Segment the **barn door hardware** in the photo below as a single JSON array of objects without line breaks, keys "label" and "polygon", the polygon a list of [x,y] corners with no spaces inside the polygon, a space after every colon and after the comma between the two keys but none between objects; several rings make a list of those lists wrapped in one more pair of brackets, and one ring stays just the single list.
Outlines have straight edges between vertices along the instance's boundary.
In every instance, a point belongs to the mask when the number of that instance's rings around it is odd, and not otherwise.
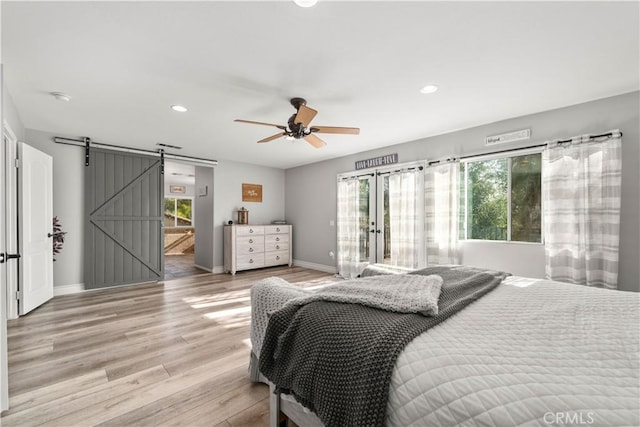
[{"label": "barn door hardware", "polygon": [[87,166],[87,168],[90,164],[90,145],[91,141],[90,138],[86,137],[83,138],[85,149],[85,166]]},{"label": "barn door hardware", "polygon": [[81,147],[83,147],[85,151],[85,166],[89,166],[90,162],[90,149],[91,147],[117,151],[121,151],[138,154],[160,157],[162,162],[166,159],[185,160],[194,163],[209,166],[213,166],[218,164],[217,160],[174,154],[170,154],[166,153],[162,150],[155,151],[135,148],[102,143],[93,141],[88,137],[84,137],[77,139],[56,136],[52,139],[56,143]]}]

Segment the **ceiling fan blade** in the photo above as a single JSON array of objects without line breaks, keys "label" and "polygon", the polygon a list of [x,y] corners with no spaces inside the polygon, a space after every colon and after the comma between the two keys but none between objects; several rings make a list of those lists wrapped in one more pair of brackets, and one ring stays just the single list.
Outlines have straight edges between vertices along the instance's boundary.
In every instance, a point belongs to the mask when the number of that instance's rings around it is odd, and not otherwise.
[{"label": "ceiling fan blade", "polygon": [[252,124],[262,125],[275,127],[284,130],[286,130],[286,126],[279,125],[270,123],[254,121],[253,121],[238,119],[233,120],[236,122]]},{"label": "ceiling fan blade", "polygon": [[286,134],[284,131],[283,133],[279,133],[263,139],[256,142],[260,143],[264,143],[277,139],[286,135]]},{"label": "ceiling fan blade", "polygon": [[318,126],[312,126],[310,129],[311,132],[323,133],[338,134],[352,134],[356,135],[359,134],[360,130],[359,128],[345,127]]},{"label": "ceiling fan blade", "polygon": [[312,134],[307,135],[303,138],[309,143],[316,148],[321,148],[325,146],[326,144],[323,140],[316,136]]},{"label": "ceiling fan blade", "polygon": [[306,128],[311,121],[316,115],[317,111],[304,105],[300,105],[294,121],[297,124],[301,124]]}]

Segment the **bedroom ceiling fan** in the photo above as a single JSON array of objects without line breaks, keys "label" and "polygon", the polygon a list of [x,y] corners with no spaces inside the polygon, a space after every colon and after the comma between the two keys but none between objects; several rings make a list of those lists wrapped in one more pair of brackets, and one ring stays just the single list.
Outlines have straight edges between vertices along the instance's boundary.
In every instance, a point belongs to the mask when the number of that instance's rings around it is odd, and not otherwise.
[{"label": "bedroom ceiling fan", "polygon": [[294,97],[290,100],[291,104],[296,108],[297,112],[290,117],[286,126],[269,123],[238,119],[234,120],[236,122],[277,127],[281,132],[258,141],[258,143],[265,143],[283,137],[287,137],[297,139],[303,139],[316,148],[320,148],[326,145],[324,141],[315,135],[315,133],[348,134],[359,135],[359,128],[347,127],[319,126],[309,126],[309,124],[316,115],[318,111],[306,106],[306,99]]}]

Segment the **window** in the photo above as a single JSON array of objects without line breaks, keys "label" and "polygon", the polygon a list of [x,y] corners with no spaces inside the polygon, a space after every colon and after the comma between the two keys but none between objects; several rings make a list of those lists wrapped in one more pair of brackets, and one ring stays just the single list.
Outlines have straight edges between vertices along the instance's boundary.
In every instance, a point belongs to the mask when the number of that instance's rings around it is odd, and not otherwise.
[{"label": "window", "polygon": [[192,213],[192,199],[186,198],[164,197],[164,223],[165,227],[191,227],[193,218]]},{"label": "window", "polygon": [[526,153],[518,156],[475,161],[461,162],[460,236],[467,239],[530,242],[541,242],[541,153]]}]

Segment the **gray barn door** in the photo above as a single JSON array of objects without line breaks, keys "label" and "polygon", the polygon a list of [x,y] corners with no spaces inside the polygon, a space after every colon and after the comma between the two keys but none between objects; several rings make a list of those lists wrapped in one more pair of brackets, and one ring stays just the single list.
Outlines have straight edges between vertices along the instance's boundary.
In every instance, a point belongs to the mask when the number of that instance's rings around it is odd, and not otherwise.
[{"label": "gray barn door", "polygon": [[90,153],[89,165],[86,169],[85,192],[86,208],[85,289],[92,289],[134,283],[163,280],[164,275],[163,264],[164,231],[163,226],[163,176],[161,172],[161,162],[159,158],[122,152],[92,149]]}]

